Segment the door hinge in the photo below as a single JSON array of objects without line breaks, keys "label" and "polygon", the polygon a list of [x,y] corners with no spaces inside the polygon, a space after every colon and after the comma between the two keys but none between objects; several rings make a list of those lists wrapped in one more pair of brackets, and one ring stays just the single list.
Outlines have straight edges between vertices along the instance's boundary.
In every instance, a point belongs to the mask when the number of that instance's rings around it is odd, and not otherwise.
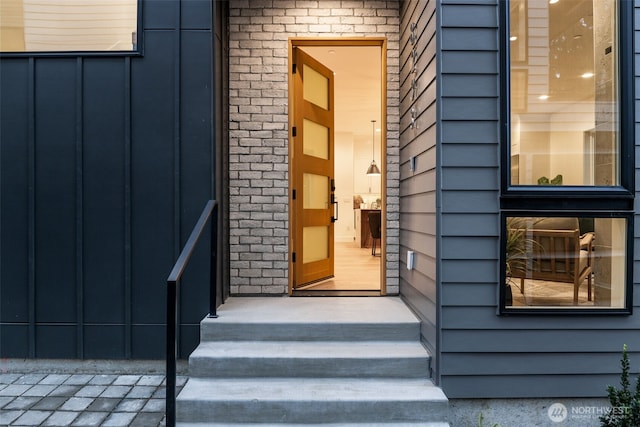
[{"label": "door hinge", "polygon": [[294,252],[292,252],[292,262],[295,263],[296,261],[296,253]]},{"label": "door hinge", "polygon": [[292,65],[292,74],[296,74],[297,70],[297,67],[295,63],[293,64]]},{"label": "door hinge", "polygon": [[297,136],[297,129],[294,125],[294,127],[292,127],[292,136],[295,137]]},{"label": "door hinge", "polygon": [[296,200],[296,190],[294,189],[292,189],[292,200]]}]

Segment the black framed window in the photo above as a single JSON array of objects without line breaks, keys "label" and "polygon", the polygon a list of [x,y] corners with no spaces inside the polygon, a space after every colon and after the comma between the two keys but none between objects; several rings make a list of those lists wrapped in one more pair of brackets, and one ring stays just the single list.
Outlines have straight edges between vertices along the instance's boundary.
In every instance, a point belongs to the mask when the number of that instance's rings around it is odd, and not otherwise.
[{"label": "black framed window", "polygon": [[138,51],[138,29],[140,20],[139,0],[1,0],[0,5],[0,50],[3,54],[68,52],[121,53],[134,53]]},{"label": "black framed window", "polygon": [[509,95],[503,99],[501,225],[501,260],[500,313],[557,312],[582,313],[586,311],[630,313],[631,305],[634,168],[632,2],[613,0],[512,0],[502,3],[502,92]]}]

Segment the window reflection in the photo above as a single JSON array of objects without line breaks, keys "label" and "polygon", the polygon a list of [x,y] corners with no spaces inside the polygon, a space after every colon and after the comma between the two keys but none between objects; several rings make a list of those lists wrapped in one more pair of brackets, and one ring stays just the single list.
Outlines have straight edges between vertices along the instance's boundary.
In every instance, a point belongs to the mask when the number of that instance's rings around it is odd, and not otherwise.
[{"label": "window reflection", "polygon": [[138,0],[1,0],[0,5],[0,51],[7,52],[96,51],[130,51],[137,50],[137,20]]},{"label": "window reflection", "polygon": [[533,217],[508,217],[506,221],[506,244],[505,263],[507,285],[511,292],[511,301],[507,292],[506,307],[513,308],[583,307],[592,308],[623,308],[625,303],[626,220],[621,218]]},{"label": "window reflection", "polygon": [[619,137],[617,60],[618,56],[616,0],[561,0],[552,4],[547,0],[512,0],[510,4],[511,140],[510,152],[511,168],[511,185],[533,185],[620,186],[619,169]]}]

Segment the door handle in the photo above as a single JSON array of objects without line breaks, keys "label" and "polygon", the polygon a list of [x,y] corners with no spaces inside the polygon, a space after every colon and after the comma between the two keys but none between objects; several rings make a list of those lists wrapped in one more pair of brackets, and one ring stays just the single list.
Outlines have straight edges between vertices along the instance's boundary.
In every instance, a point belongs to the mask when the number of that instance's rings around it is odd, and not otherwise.
[{"label": "door handle", "polygon": [[331,217],[331,221],[332,223],[336,222],[339,218],[338,219],[339,213],[339,204],[337,201],[333,200],[332,199],[332,204],[336,205],[335,206],[335,217],[333,216]]},{"label": "door handle", "polygon": [[339,211],[338,202],[336,201],[335,194],[333,193],[335,190],[335,180],[331,178],[330,185],[330,189],[331,193],[330,197],[330,201],[332,205],[336,205],[335,210],[335,216],[336,217],[332,216],[331,219],[332,224],[338,220]]}]

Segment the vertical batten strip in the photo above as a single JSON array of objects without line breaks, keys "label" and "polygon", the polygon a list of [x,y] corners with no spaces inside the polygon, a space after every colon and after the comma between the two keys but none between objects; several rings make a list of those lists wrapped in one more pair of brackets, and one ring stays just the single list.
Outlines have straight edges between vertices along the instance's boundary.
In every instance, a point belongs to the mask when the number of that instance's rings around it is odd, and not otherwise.
[{"label": "vertical batten strip", "polygon": [[[181,170],[180,166],[181,162],[181,137],[180,114],[181,92],[181,1],[175,2],[176,11],[175,14],[176,18],[175,29],[175,49],[173,57],[174,61],[174,175],[174,257],[175,260],[178,256],[181,248],[181,217],[180,213],[181,193],[180,189],[181,181],[180,177]],[[180,355],[180,350],[181,335],[180,331],[181,321],[180,298],[182,287],[178,285],[178,303],[176,341],[178,344],[178,355]]]},{"label": "vertical batten strip", "polygon": [[84,358],[84,318],[83,314],[84,300],[83,259],[83,223],[84,219],[83,210],[83,100],[83,57],[78,57],[76,61],[76,95],[75,140],[76,149],[75,170],[76,181],[75,185],[76,199],[76,219],[75,223],[76,241],[76,357],[80,358]]},{"label": "vertical batten strip", "polygon": [[29,309],[28,318],[29,320],[28,333],[29,358],[36,358],[36,337],[35,324],[36,320],[35,287],[35,194],[35,86],[35,59],[30,56],[28,66],[28,169],[29,167],[28,176],[28,305]]},{"label": "vertical batten strip", "polygon": [[131,57],[125,57],[124,60],[124,123],[124,144],[123,148],[124,174],[124,187],[123,191],[124,203],[124,210],[123,214],[124,226],[124,308],[124,357],[129,360],[132,356],[132,285],[131,281],[132,273],[132,240],[131,222],[132,220],[131,169],[132,161],[131,156],[132,136],[131,113]]},{"label": "vertical batten strip", "polygon": [[219,190],[222,180],[218,180],[218,159],[222,157],[218,152],[222,145],[222,141],[216,141],[217,130],[216,128],[217,124],[218,108],[223,108],[218,103],[218,88],[216,83],[219,61],[216,53],[216,49],[218,33],[218,17],[219,11],[217,2],[211,5],[211,47],[210,68],[212,77],[210,91],[211,103],[212,107],[210,117],[210,134],[211,148],[210,155],[211,175],[214,181],[211,187],[210,200],[216,200],[220,205],[221,201],[218,195],[223,193]]},{"label": "vertical batten strip", "polygon": [[[221,70],[218,76],[218,67],[223,65],[217,55],[216,48],[218,41],[218,34],[222,34],[222,30],[218,28],[221,3],[214,3],[211,7],[211,49],[210,68],[212,77],[210,97],[212,106],[210,118],[210,175],[213,182],[210,189],[210,199],[217,201],[219,214],[214,217],[210,227],[216,227],[217,231],[218,241],[210,243],[218,248],[225,248],[229,246],[222,246],[225,233],[219,229],[220,218],[226,220],[223,208],[222,196],[223,170],[222,166],[224,138],[217,140],[218,131],[217,126],[222,125],[223,119],[218,122],[219,109],[223,108],[219,101],[220,92],[224,90],[222,84],[219,92],[216,79],[223,79]],[[225,297],[223,285],[224,281],[223,265],[224,251],[218,250],[216,270],[216,277],[210,277],[210,280],[215,280],[215,287],[210,288],[210,292],[214,292],[217,299],[218,288],[220,288],[220,297],[218,304],[224,302]],[[220,37],[220,49],[223,49],[223,41]]]}]

